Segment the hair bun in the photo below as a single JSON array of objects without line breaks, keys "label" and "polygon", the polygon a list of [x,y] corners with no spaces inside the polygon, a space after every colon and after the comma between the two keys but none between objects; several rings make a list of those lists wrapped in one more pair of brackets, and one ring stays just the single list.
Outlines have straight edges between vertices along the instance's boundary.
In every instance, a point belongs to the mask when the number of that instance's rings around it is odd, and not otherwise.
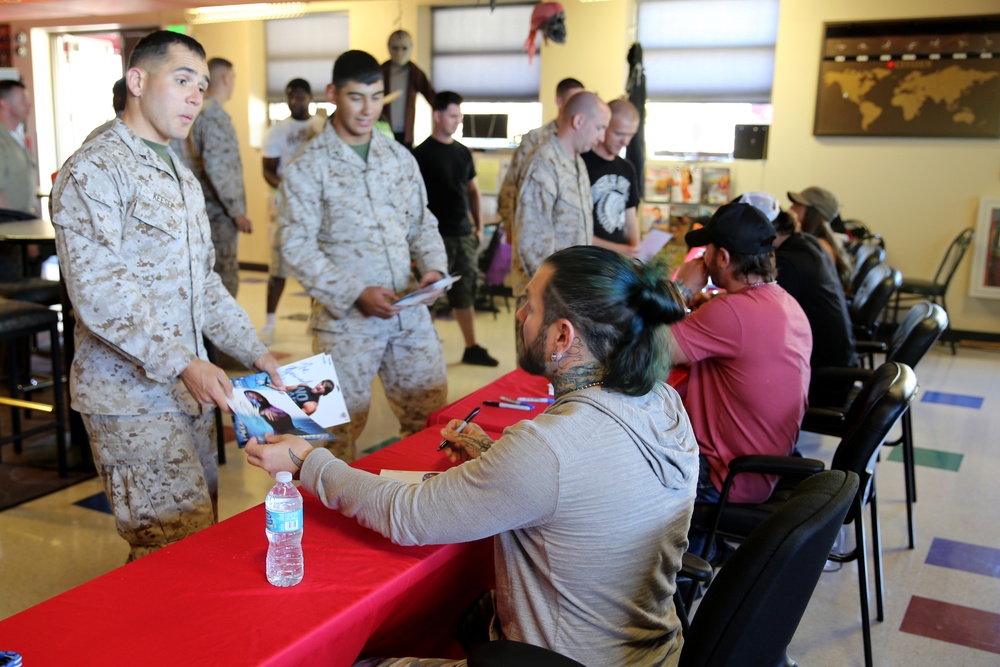
[{"label": "hair bun", "polygon": [[639,279],[633,288],[630,300],[630,304],[647,324],[671,324],[683,318],[687,312],[683,299],[672,282],[668,281],[662,272],[647,265],[638,267]]}]

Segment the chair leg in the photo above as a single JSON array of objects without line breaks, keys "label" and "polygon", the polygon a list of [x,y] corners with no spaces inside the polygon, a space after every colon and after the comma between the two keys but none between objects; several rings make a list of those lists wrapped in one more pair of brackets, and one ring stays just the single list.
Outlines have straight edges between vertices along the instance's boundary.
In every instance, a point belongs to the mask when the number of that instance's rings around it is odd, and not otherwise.
[{"label": "chair leg", "polygon": [[857,556],[856,560],[858,568],[859,588],[865,667],[873,667],[868,589],[868,567],[866,543],[864,524],[864,512],[859,493],[859,497],[854,500],[854,514]]},{"label": "chair leg", "polygon": [[226,463],[225,441],[224,426],[221,408],[215,407],[215,423],[216,429],[217,451],[218,462],[220,465]]},{"label": "chair leg", "polygon": [[68,448],[65,436],[66,428],[68,424],[65,397],[63,392],[62,375],[62,364],[61,349],[59,338],[58,324],[54,323],[50,328],[51,361],[53,382],[52,386],[55,406],[57,459],[59,477],[66,477],[68,473]]},{"label": "chair leg", "polygon": [[871,525],[873,549],[875,591],[876,595],[876,619],[880,622],[884,622],[884,593],[882,549],[879,520],[877,510],[877,497],[874,477],[869,501],[871,514]]},{"label": "chair leg", "polygon": [[[19,387],[18,349],[17,340],[11,339],[7,341],[8,358],[9,390],[11,398],[21,398]],[[16,407],[12,407],[11,411],[12,433],[17,434],[22,433],[21,413],[21,409]],[[14,440],[14,452],[18,454],[22,452],[22,440]]]},{"label": "chair leg", "polygon": [[902,418],[902,453],[904,468],[904,477],[906,492],[907,522],[909,545],[910,550],[915,548],[915,527],[913,511],[913,504],[916,500],[915,475],[915,466],[912,436],[911,412],[908,408]]}]

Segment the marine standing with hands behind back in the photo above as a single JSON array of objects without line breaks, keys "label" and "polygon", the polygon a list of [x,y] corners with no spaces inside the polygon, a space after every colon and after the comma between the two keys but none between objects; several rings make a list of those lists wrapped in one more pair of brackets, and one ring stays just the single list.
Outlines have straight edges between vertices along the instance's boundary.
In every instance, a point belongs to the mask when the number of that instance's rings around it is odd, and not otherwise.
[{"label": "marine standing with hands behind back", "polygon": [[212,58],[208,63],[211,81],[206,93],[203,108],[192,126],[187,143],[189,163],[201,184],[211,228],[216,257],[215,267],[228,291],[235,297],[239,286],[239,269],[237,253],[238,231],[247,234],[252,233],[252,224],[246,213],[246,202],[238,140],[231,118],[222,105],[230,100],[234,92],[236,75],[232,63],[222,58]]},{"label": "marine standing with hands behind back", "polygon": [[209,74],[202,45],[187,36],[160,30],[143,37],[132,52],[126,77],[128,97],[124,115],[108,130],[78,150],[60,170],[52,192],[53,220],[63,277],[76,314],[76,352],[71,371],[72,406],[83,415],[98,470],[121,536],[129,542],[131,561],[215,523],[218,476],[212,407],[225,407],[233,388],[225,372],[207,361],[203,335],[232,357],[269,374],[273,384],[281,386],[276,361],[256,338],[251,321],[213,270],[214,258],[209,225],[198,180],[167,145],[173,139],[184,139],[201,108]]},{"label": "marine standing with hands behind back", "polygon": [[340,458],[350,461],[356,456],[354,444],[366,424],[374,375],[378,373],[403,436],[421,429],[428,415],[446,402],[447,380],[441,342],[425,305],[402,307],[393,304],[408,288],[413,261],[421,275],[421,288],[442,279],[447,269],[447,257],[435,217],[427,210],[427,198],[416,160],[402,145],[372,130],[382,111],[384,92],[381,68],[370,54],[352,49],[337,58],[326,98],[336,104],[336,113],[322,133],[315,137],[285,170],[279,193],[279,231],[285,263],[312,298],[313,351],[330,353],[337,369],[351,421],[331,431],[340,439],[330,445]]}]

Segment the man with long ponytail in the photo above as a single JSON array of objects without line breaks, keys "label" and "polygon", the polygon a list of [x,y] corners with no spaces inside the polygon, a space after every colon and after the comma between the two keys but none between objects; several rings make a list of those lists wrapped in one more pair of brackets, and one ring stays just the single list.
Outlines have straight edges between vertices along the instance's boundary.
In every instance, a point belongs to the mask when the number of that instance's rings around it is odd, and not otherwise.
[{"label": "man with long ponytail", "polygon": [[[669,362],[667,326],[685,316],[683,303],[662,269],[594,246],[573,246],[551,254],[527,284],[527,301],[517,314],[523,325],[522,369],[548,378],[555,388],[555,402],[533,420],[514,425],[495,441],[472,423],[459,434],[454,420],[442,432],[449,457],[465,463],[419,484],[404,484],[354,469],[300,438],[283,436],[246,447],[250,463],[272,472],[301,470],[302,484],[331,508],[339,509],[399,544],[451,543],[495,536],[496,610],[502,636],[548,648],[588,665],[676,665],[683,639],[671,599],[687,540],[698,472],[697,448],[689,421],[677,393],[663,382]],[[465,663],[404,659],[366,660],[365,665],[457,665]]]}]

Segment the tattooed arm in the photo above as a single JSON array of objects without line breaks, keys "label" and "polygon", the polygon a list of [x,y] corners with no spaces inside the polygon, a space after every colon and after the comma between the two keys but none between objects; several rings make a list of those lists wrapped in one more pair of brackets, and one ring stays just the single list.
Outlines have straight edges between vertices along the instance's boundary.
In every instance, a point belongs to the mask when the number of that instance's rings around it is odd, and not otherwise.
[{"label": "tattooed arm", "polygon": [[265,438],[267,442],[260,442],[255,438],[251,438],[244,449],[250,464],[263,469],[273,476],[280,471],[287,471],[297,475],[307,456],[312,452],[313,448],[308,442],[299,436],[287,435],[274,435],[268,434]]},{"label": "tattooed arm", "polygon": [[462,462],[477,458],[490,448],[494,441],[477,425],[471,422],[460,434],[453,429],[461,424],[463,420],[452,420],[441,432],[442,437],[450,443],[445,451],[452,462]]}]

